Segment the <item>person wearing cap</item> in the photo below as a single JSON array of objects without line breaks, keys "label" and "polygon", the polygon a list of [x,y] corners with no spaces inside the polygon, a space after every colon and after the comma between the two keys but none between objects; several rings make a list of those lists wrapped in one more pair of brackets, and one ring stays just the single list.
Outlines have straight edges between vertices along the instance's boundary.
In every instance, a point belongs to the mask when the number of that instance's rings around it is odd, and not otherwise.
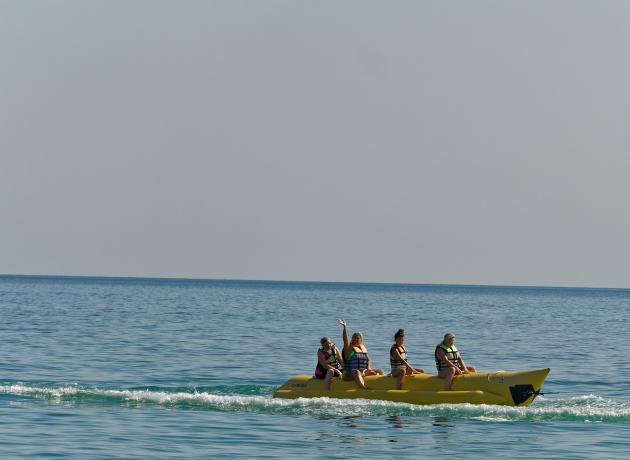
[{"label": "person wearing cap", "polygon": [[454,344],[456,337],[452,332],[445,334],[442,342],[436,346],[435,353],[435,359],[438,372],[438,377],[445,379],[445,390],[451,390],[452,383],[454,376],[477,372],[475,368],[470,366],[466,366],[457,348]]},{"label": "person wearing cap", "polygon": [[424,369],[414,368],[412,367],[407,360],[407,352],[403,344],[405,335],[404,329],[399,329],[394,336],[395,343],[390,347],[390,355],[391,373],[392,377],[396,377],[398,379],[397,386],[397,390],[401,390],[402,388],[403,379],[408,375],[424,373]]},{"label": "person wearing cap", "polygon": [[337,321],[344,328],[342,333],[344,344],[344,358],[346,359],[345,370],[343,376],[344,380],[354,380],[362,389],[367,390],[368,388],[365,383],[364,376],[384,375],[384,370],[371,368],[371,360],[366,347],[363,341],[363,335],[359,332],[353,333],[350,341],[348,338],[346,323],[342,318]]},{"label": "person wearing cap", "polygon": [[316,366],[315,373],[316,379],[325,379],[325,389],[326,391],[330,390],[331,382],[334,377],[342,377],[342,371],[343,359],[338,349],[329,337],[324,337],[320,340],[321,346],[317,352],[318,361]]}]

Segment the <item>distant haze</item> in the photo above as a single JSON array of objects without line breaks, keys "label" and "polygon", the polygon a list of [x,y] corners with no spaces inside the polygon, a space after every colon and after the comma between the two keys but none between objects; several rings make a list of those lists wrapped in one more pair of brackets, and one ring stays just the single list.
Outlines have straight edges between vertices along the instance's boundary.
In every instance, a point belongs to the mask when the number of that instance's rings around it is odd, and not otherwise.
[{"label": "distant haze", "polygon": [[0,273],[395,282],[630,287],[630,2],[606,1],[394,1],[1,1],[0,17]]}]

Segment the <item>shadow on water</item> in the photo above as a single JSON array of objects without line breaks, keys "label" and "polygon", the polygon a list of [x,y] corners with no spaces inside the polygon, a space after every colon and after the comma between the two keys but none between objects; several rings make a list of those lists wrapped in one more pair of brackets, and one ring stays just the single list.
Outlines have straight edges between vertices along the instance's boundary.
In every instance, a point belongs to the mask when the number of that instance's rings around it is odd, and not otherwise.
[{"label": "shadow on water", "polygon": [[445,417],[432,417],[431,422],[425,421],[419,424],[417,419],[393,415],[385,419],[391,426],[396,433],[388,437],[388,442],[396,443],[400,442],[404,443],[409,441],[409,436],[413,437],[414,443],[423,442],[423,443],[430,442],[429,439],[433,438],[433,442],[439,445],[445,442],[453,442],[454,431],[455,425],[452,419]]},{"label": "shadow on water", "polygon": [[[405,419],[399,416],[391,416],[386,418],[387,422],[389,422],[394,429],[397,430],[403,429],[411,425],[405,420]],[[388,438],[388,442],[393,443],[397,443],[401,441],[398,436],[392,436]]]},{"label": "shadow on water", "polygon": [[391,417],[387,417],[387,421],[391,424],[393,428],[398,429],[402,429],[409,425],[409,423],[405,421],[402,417],[398,416],[389,416]]},{"label": "shadow on water", "polygon": [[434,438],[437,445],[443,444],[446,445],[451,441],[454,434],[454,429],[456,425],[453,422],[450,418],[439,416],[435,416],[431,424],[431,432]]},{"label": "shadow on water", "polygon": [[346,428],[357,429],[363,428],[361,427],[363,426],[358,423],[359,419],[359,417],[352,416],[354,417],[352,417],[344,417],[341,421],[341,425]]},{"label": "shadow on water", "polygon": [[[320,431],[315,439],[316,441],[329,442],[334,438],[343,444],[354,444],[359,445],[369,440],[369,437],[362,432],[364,431],[346,432],[345,429],[356,430],[362,430],[366,427],[358,423],[359,417],[345,417],[339,420],[338,426],[340,430],[328,431]],[[333,419],[330,417],[317,417],[321,420],[326,421]]]},{"label": "shadow on water", "polygon": [[433,417],[432,427],[443,427],[450,428],[455,426],[450,418],[439,416],[435,416],[437,417]]}]

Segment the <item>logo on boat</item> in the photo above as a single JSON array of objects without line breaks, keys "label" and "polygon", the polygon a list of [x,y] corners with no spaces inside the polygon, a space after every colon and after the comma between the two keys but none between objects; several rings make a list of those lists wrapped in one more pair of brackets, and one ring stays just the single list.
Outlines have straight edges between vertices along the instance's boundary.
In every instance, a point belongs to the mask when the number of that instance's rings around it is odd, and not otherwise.
[{"label": "logo on boat", "polygon": [[308,386],[304,383],[299,383],[297,384],[293,384],[290,386],[295,387],[299,387],[304,388]]}]

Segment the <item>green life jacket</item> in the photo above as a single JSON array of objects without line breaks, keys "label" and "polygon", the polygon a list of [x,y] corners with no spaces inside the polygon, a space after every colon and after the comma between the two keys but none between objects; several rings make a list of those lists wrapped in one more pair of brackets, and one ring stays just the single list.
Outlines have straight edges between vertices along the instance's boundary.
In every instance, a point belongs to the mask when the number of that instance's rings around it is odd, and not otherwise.
[{"label": "green life jacket", "polygon": [[446,358],[459,368],[461,368],[461,357],[459,352],[456,346],[449,347],[442,342],[436,346],[435,351],[435,355],[436,367],[438,372],[443,369],[449,367],[446,363],[442,362],[438,357],[437,351],[441,348],[445,351]]}]

